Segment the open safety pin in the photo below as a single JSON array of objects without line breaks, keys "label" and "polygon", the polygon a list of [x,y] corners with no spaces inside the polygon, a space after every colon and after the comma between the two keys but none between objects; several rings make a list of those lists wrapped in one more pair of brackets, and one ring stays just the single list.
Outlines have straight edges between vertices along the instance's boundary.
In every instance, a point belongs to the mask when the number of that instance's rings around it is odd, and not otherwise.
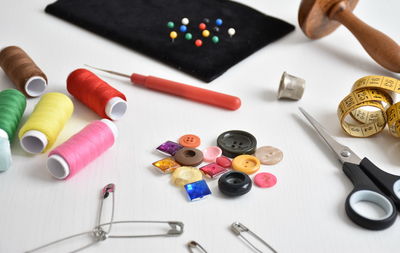
[{"label": "open safety pin", "polygon": [[195,241],[190,241],[187,245],[188,248],[190,253],[194,253],[194,251],[192,249],[196,248],[200,250],[201,253],[207,253],[207,252],[200,244]]},{"label": "open safety pin", "polygon": [[259,253],[263,253],[264,252],[258,249],[258,248],[242,235],[242,233],[246,232],[248,233],[255,238],[268,247],[272,252],[276,253],[278,252],[274,249],[266,242],[261,238],[254,233],[245,226],[239,222],[234,222],[231,226],[231,230],[239,237],[243,240],[253,249],[257,252]]},{"label": "open safety pin", "polygon": [[[72,253],[78,252],[94,245],[109,238],[132,238],[155,237],[164,237],[177,236],[183,233],[184,224],[182,222],[172,221],[114,221],[114,207],[115,199],[114,201],[115,184],[108,184],[103,188],[101,196],[102,197],[97,224],[93,230],[85,232],[72,235],[46,244],[25,252],[28,253],[35,252],[53,245],[75,238],[82,236],[90,236],[93,240],[92,242],[84,246],[69,252]],[[113,227],[117,224],[127,224],[131,223],[151,223],[156,224],[163,223],[169,225],[169,230],[165,233],[156,234],[136,235],[111,235],[111,227]],[[110,222],[100,224],[101,220],[104,201],[112,193],[112,212]],[[107,232],[102,228],[108,226]]]}]

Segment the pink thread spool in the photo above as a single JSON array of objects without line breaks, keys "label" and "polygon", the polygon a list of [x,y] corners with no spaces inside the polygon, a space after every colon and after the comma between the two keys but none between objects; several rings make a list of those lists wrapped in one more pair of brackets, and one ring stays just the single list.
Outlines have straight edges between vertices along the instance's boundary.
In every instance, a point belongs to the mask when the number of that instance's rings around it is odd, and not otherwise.
[{"label": "pink thread spool", "polygon": [[118,130],[113,122],[107,119],[104,119],[95,121],[88,125],[79,132],[49,153],[49,156],[47,160],[47,167],[52,176],[58,179],[68,179],[80,171],[88,164],[99,156],[113,145],[118,134]]}]

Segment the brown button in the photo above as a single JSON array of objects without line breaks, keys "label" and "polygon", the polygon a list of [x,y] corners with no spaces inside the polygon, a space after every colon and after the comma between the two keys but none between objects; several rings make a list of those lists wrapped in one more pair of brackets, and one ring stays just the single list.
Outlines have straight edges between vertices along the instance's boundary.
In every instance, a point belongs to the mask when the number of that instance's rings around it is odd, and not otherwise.
[{"label": "brown button", "polygon": [[268,146],[264,146],[259,148],[258,148],[255,153],[255,156],[259,159],[262,164],[268,165],[272,165],[276,164],[282,160],[283,156],[283,155],[282,151],[274,147]]},{"label": "brown button", "polygon": [[174,157],[176,161],[177,162],[182,165],[189,166],[195,166],[200,165],[203,159],[203,154],[200,150],[193,148],[183,148],[181,149],[175,153]]}]

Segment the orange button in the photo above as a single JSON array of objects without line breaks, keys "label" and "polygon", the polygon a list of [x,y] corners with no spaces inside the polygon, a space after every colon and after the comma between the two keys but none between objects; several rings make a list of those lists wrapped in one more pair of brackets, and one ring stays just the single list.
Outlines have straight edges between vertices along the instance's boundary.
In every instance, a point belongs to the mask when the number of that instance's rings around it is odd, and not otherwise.
[{"label": "orange button", "polygon": [[199,137],[195,135],[189,134],[187,135],[183,135],[185,136],[180,137],[179,142],[182,146],[190,148],[195,148],[199,146],[201,142]]},{"label": "orange button", "polygon": [[247,174],[251,174],[254,173],[260,169],[260,160],[254,156],[250,155],[239,155],[232,160],[232,167],[233,169]]}]

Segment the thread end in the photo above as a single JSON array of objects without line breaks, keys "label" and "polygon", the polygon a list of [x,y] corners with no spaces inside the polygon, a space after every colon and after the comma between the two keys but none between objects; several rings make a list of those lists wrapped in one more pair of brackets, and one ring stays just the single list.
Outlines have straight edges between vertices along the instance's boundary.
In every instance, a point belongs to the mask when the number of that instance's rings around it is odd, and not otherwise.
[{"label": "thread end", "polygon": [[105,109],[105,113],[110,119],[115,120],[119,120],[125,113],[127,109],[127,102],[121,98],[119,97],[112,97],[107,103]]},{"label": "thread end", "polygon": [[60,179],[65,179],[70,173],[69,165],[68,164],[61,156],[57,155],[53,154],[55,155],[50,155],[47,160],[47,168],[51,175],[56,178],[62,180]]},{"label": "thread end", "polygon": [[37,97],[42,95],[45,91],[47,86],[47,82],[43,77],[39,76],[33,76],[26,81],[25,86],[25,90],[28,95],[32,97]]},{"label": "thread end", "polygon": [[30,130],[25,133],[20,140],[21,147],[27,152],[33,154],[37,154],[42,152],[46,147],[48,143],[48,141],[46,135],[39,131],[35,130]]}]

